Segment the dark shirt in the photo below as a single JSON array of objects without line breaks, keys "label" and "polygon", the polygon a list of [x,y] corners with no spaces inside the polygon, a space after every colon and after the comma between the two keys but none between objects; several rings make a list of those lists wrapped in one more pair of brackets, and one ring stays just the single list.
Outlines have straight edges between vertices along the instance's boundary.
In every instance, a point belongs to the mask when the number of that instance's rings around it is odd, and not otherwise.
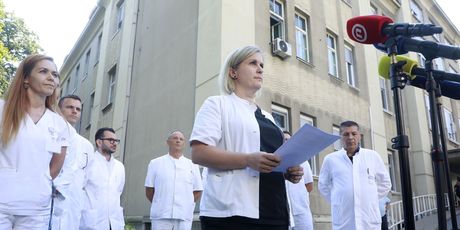
[{"label": "dark shirt", "polygon": [[[279,172],[272,172],[270,173],[260,173],[259,188],[259,219],[255,219],[241,216],[234,216],[223,218],[201,216],[200,218],[202,222],[202,229],[287,229],[289,224],[289,209],[287,201],[287,196],[285,188],[285,182],[283,173]],[[255,116],[259,126],[260,134],[260,150],[269,153],[274,153],[282,144],[284,139],[283,134],[279,128],[262,114],[260,108],[255,111]]]},{"label": "dark shirt", "polygon": [[[281,225],[289,224],[289,216],[287,198],[285,186],[285,180],[282,172],[273,172],[269,173],[260,173],[259,190],[259,220],[266,224]],[[269,153],[274,153],[283,143],[283,135],[280,129],[271,121],[264,116],[259,108],[258,108],[255,113],[256,118],[258,122],[260,131],[260,150]]]},{"label": "dark shirt", "polygon": [[358,147],[355,151],[352,156],[349,156],[347,155],[353,164],[353,158],[356,153],[359,152],[360,148],[359,145]]}]

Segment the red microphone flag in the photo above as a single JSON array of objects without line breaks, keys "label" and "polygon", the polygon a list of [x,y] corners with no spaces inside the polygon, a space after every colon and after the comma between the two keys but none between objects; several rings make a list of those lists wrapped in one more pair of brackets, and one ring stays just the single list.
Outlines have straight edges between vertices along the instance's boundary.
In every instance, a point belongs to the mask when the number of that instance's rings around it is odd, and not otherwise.
[{"label": "red microphone flag", "polygon": [[385,25],[394,22],[391,18],[385,16],[370,15],[366,16],[360,16],[352,18],[347,21],[347,32],[349,37],[353,40],[360,43],[367,44],[384,43],[388,38],[388,36],[383,34],[382,31]]}]

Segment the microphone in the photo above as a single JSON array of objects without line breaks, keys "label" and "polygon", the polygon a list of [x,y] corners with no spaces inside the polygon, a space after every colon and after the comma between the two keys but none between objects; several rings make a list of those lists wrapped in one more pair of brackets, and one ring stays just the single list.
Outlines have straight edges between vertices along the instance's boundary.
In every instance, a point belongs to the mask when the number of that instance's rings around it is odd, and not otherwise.
[{"label": "microphone", "polygon": [[[440,81],[441,95],[448,97],[453,99],[460,100],[460,74],[448,73],[442,71],[434,70],[433,72],[433,76],[435,79]],[[406,63],[403,67],[403,72],[404,72],[410,75],[409,81],[410,85],[414,86],[418,88],[425,89],[425,86],[427,78],[427,73],[425,69],[416,67],[418,66],[416,61],[405,56],[396,55],[397,61],[406,61]],[[389,79],[390,59],[388,56],[383,56],[380,60],[378,70],[380,76],[385,79]]]},{"label": "microphone", "polygon": [[367,44],[384,43],[389,37],[402,36],[426,36],[441,33],[443,29],[432,24],[420,24],[398,23],[393,23],[392,19],[386,16],[370,15],[365,16],[360,16],[352,18],[347,21],[347,32],[349,37],[356,42]]},{"label": "microphone", "polygon": [[403,52],[401,53],[406,53],[409,51],[418,52],[422,54],[427,58],[432,57],[432,58],[441,57],[455,60],[460,59],[460,48],[454,46],[439,44],[435,42],[431,41],[412,39],[411,38],[399,37],[397,44],[398,53]]}]

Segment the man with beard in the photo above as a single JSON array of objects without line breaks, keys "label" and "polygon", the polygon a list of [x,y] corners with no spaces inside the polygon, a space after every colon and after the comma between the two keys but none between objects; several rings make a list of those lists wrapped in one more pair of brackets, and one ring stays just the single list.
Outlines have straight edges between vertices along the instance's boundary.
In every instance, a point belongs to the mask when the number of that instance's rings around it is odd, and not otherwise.
[{"label": "man with beard", "polygon": [[[94,229],[103,230],[124,230],[124,222],[123,209],[120,205],[120,197],[123,190],[125,179],[125,170],[123,164],[112,156],[120,142],[112,128],[100,128],[95,135],[95,141],[97,150],[94,157],[92,164],[88,166],[88,181],[85,189],[88,196],[88,207],[96,210],[93,220],[87,220],[86,223]],[[93,225],[88,224],[93,221]]]}]

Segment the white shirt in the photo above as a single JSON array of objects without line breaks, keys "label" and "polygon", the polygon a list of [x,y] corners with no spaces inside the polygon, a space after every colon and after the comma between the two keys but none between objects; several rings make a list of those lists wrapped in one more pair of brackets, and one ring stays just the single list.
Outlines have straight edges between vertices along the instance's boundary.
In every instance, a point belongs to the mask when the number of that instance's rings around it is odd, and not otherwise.
[{"label": "white shirt", "polygon": [[[0,210],[5,213],[16,215],[44,215],[50,213],[52,180],[50,174],[50,162],[53,154],[60,154],[62,146],[69,146],[68,142],[70,133],[70,128],[62,117],[48,109],[47,109],[36,125],[27,113],[21,123],[16,137],[9,142],[8,146],[0,145],[0,181],[2,185],[0,187]],[[0,121],[3,114],[4,101],[0,99]]]},{"label": "white shirt", "polygon": [[85,138],[78,134],[76,134],[71,140],[66,156],[65,162],[60,174],[54,181],[54,184],[59,192],[63,195],[63,198],[59,196],[55,199],[55,204],[53,214],[52,229],[63,229],[68,230],[75,229],[79,229],[81,214],[82,208],[83,210],[85,194],[83,188],[86,183],[86,172],[88,164],[94,157],[94,149],[92,144]]},{"label": "white shirt", "polygon": [[150,161],[144,187],[154,188],[154,194],[150,211],[150,219],[177,219],[189,221],[193,220],[193,213],[195,206],[193,191],[202,191],[203,189],[201,178],[198,166],[192,163],[192,161],[183,156],[178,159],[173,158],[170,154],[165,155]]},{"label": "white shirt", "polygon": [[308,161],[306,161],[300,166],[303,168],[304,174],[302,178],[299,183],[295,184],[288,181],[286,182],[288,195],[290,201],[291,209],[293,215],[297,215],[311,212],[309,205],[310,204],[309,199],[309,194],[307,190],[305,185],[313,182],[312,172]]},{"label": "white shirt", "polygon": [[[213,96],[206,99],[196,116],[194,125],[190,141],[198,141],[208,145],[213,146],[233,152],[246,153],[260,152],[260,133],[258,124],[254,113],[257,108],[255,104],[240,98],[234,94],[229,95]],[[259,218],[259,173],[249,168],[244,169],[226,170],[220,170],[209,167],[206,172],[205,188],[200,203],[200,215],[212,217],[228,217],[237,215],[252,218]]]},{"label": "white shirt", "polygon": [[380,230],[381,218],[379,210],[379,199],[387,195],[391,188],[391,183],[388,171],[382,161],[378,153],[372,150],[362,148],[357,152],[353,158],[353,164],[348,157],[345,150],[341,149],[326,156],[323,162],[319,178],[319,190],[322,196],[331,203],[332,219],[333,229],[337,230],[340,229],[346,230],[350,229],[363,230]]},{"label": "white shirt", "polygon": [[[93,162],[88,165],[87,176],[87,183],[84,189],[88,197],[89,207],[96,210],[96,221],[94,229],[103,230],[109,229],[109,222],[111,225],[112,230],[124,230],[124,222],[123,209],[120,204],[120,197],[123,191],[125,180],[125,169],[122,163],[112,156],[109,161],[100,153],[96,150]],[[82,222],[86,222],[91,221],[86,219],[86,217],[82,216]]]}]

